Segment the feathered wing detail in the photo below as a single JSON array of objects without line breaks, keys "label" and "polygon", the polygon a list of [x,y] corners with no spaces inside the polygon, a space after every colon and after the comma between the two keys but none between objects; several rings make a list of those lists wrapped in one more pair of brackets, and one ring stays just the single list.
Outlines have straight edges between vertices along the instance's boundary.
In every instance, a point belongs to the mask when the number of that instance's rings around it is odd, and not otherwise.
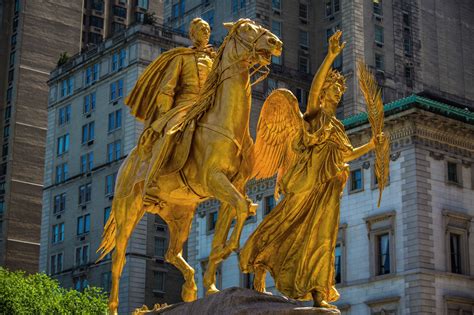
[{"label": "feathered wing detail", "polygon": [[291,91],[284,89],[276,89],[268,96],[263,105],[259,119],[257,130],[257,136],[254,148],[254,164],[252,173],[252,177],[259,179],[271,177],[278,171],[276,190],[275,195],[278,195],[279,182],[288,169],[294,162],[296,158],[296,154],[293,150],[292,146],[293,140],[298,133],[303,127],[303,118],[298,106],[298,101]]},{"label": "feathered wing detail", "polygon": [[383,103],[381,95],[381,91],[373,75],[363,62],[359,61],[357,65],[358,71],[358,76],[361,90],[367,103],[367,113],[369,122],[370,122],[373,135],[378,136],[375,149],[375,174],[378,183],[379,193],[378,207],[380,207],[382,192],[386,185],[388,180],[389,172],[390,148],[390,142],[388,137],[383,133],[384,121],[384,114]]}]

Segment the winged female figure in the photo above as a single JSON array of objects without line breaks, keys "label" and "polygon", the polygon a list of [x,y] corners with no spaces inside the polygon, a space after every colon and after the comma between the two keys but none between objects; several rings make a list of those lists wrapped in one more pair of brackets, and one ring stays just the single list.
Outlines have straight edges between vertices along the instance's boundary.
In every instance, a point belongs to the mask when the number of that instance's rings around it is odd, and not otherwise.
[{"label": "winged female figure", "polygon": [[337,106],[345,89],[345,78],[338,72],[331,69],[331,65],[344,47],[345,43],[339,43],[342,34],[339,30],[330,38],[328,53],[313,80],[305,114],[299,111],[297,99],[289,90],[279,89],[271,93],[264,103],[257,128],[257,139],[255,145],[255,161],[253,175],[256,179],[270,177],[277,173],[276,198],[281,191],[284,196],[280,203],[265,218],[249,238],[240,252],[240,265],[244,273],[255,272],[254,287],[257,291],[265,292],[265,274],[268,270],[274,278],[276,287],[281,293],[289,297],[302,300],[313,300],[316,307],[336,308],[330,302],[336,301],[339,295],[334,285],[334,253],[338,231],[340,206],[340,198],[349,174],[349,167],[347,163],[367,153],[386,138],[382,133],[374,136],[368,143],[357,148],[352,146],[342,124],[335,116]]}]

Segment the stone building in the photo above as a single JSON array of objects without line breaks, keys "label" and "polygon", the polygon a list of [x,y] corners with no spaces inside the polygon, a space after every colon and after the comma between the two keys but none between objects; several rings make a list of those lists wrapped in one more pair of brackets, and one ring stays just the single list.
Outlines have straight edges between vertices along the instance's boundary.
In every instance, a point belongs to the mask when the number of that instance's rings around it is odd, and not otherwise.
[{"label": "stone building", "polygon": [[[389,184],[384,190],[380,208],[377,208],[378,191],[374,173],[374,154],[367,154],[351,164],[351,174],[342,198],[339,235],[336,250],[336,281],[341,297],[337,304],[344,314],[474,314],[474,255],[473,250],[474,186],[473,154],[474,150],[474,113],[415,95],[386,104],[386,131],[390,134],[392,146]],[[198,281],[199,297],[203,296],[202,278],[210,251],[218,208],[217,202],[208,201],[199,208],[189,243],[190,263],[195,268]],[[242,246],[264,216],[272,210],[276,203],[273,197],[274,181],[251,182],[248,186],[249,196],[260,204],[256,217],[250,218],[244,227],[241,240]],[[238,256],[234,253],[222,264],[217,273],[217,285],[220,289],[235,286],[251,287],[251,276],[241,273],[238,266]],[[365,113],[347,118],[343,122],[353,145],[357,146],[367,143],[370,137],[370,128]],[[267,289],[278,295],[271,278],[267,276]]]},{"label": "stone building", "polygon": [[[111,280],[111,257],[95,265],[104,225],[110,213],[117,171],[124,158],[136,144],[143,127],[129,112],[129,108],[124,105],[123,99],[131,90],[145,67],[164,51],[174,47],[189,45],[189,40],[160,26],[142,25],[137,24],[83,53],[71,57],[67,63],[57,68],[52,72],[48,83],[50,88],[47,117],[48,125],[46,143],[40,260],[40,268],[60,281],[61,285],[82,290],[86,285],[99,286],[109,291]],[[146,215],[136,228],[131,238],[127,254],[127,263],[124,269],[120,285],[120,313],[128,313],[144,304],[151,306],[155,303],[171,303],[179,301],[182,278],[181,274],[172,266],[163,262],[168,238],[166,225],[155,215]]]},{"label": "stone building", "polygon": [[50,71],[56,64],[61,52],[76,53],[79,49],[81,18],[81,3],[77,1],[57,1],[1,0],[0,5],[0,109],[1,113],[0,126],[2,133],[2,153],[0,165],[0,265],[13,270],[20,269],[30,272],[38,271],[39,244],[43,182],[43,173],[45,142],[47,123],[47,102],[48,88],[46,83]]},{"label": "stone building", "polygon": [[63,52],[71,55],[89,47],[91,43],[98,43],[127,27],[136,23],[150,23],[150,12],[155,12],[158,21],[162,14],[162,1],[100,0],[71,1],[59,0],[35,1],[31,0],[0,0],[0,109],[3,117],[0,122],[0,127],[3,131],[2,150],[2,159],[0,165],[0,265],[13,269],[21,269],[30,272],[38,271],[38,262],[44,158],[47,118],[48,87],[46,83],[50,72],[57,64]]},{"label": "stone building", "polygon": [[281,38],[284,44],[283,55],[279,58],[274,58],[270,79],[264,84],[255,87],[256,92],[265,93],[269,89],[283,86],[292,89],[304,105],[311,78],[321,63],[327,51],[327,39],[337,28],[343,31],[343,38],[347,43],[342,56],[335,61],[334,67],[340,69],[346,75],[348,87],[338,117],[346,117],[363,111],[365,106],[356,81],[356,60],[363,60],[376,71],[379,84],[383,87],[385,102],[390,102],[417,92],[452,100],[464,106],[472,106],[474,92],[470,87],[474,85],[474,64],[472,53],[474,49],[474,18],[474,4],[471,0],[451,1],[431,0],[427,1],[389,0],[324,0],[320,1],[298,0],[231,0],[227,1],[209,0],[167,0],[164,5],[164,23],[184,32],[191,19],[199,15],[210,22],[214,41],[220,42],[227,32],[221,24],[243,17],[250,18],[265,26]]}]

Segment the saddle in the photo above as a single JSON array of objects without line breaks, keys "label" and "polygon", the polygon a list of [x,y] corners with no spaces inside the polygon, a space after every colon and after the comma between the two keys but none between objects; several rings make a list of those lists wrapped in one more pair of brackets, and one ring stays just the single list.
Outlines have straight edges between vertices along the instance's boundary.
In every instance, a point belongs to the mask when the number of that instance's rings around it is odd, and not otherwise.
[{"label": "saddle", "polygon": [[173,141],[171,146],[171,150],[163,167],[160,172],[160,175],[168,175],[173,173],[178,172],[183,168],[189,156],[191,146],[195,130],[196,122],[197,121],[193,120],[186,127],[184,131],[178,132],[172,135],[167,135],[173,137]]}]

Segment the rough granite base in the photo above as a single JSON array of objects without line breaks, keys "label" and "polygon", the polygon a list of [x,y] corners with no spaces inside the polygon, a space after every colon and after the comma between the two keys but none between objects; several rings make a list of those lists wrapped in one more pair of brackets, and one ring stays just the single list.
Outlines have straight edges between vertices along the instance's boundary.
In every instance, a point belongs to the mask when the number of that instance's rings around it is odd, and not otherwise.
[{"label": "rough granite base", "polygon": [[263,315],[304,315],[309,314],[314,315],[318,314],[331,315],[341,315],[340,311],[336,309],[321,308],[313,307],[305,307],[296,301],[282,297],[264,294],[248,289],[233,287],[224,290],[216,294],[188,303],[180,303],[168,306],[158,310],[147,313],[148,314],[180,315],[184,314],[197,315],[211,315],[218,314],[233,315],[240,314]]}]

